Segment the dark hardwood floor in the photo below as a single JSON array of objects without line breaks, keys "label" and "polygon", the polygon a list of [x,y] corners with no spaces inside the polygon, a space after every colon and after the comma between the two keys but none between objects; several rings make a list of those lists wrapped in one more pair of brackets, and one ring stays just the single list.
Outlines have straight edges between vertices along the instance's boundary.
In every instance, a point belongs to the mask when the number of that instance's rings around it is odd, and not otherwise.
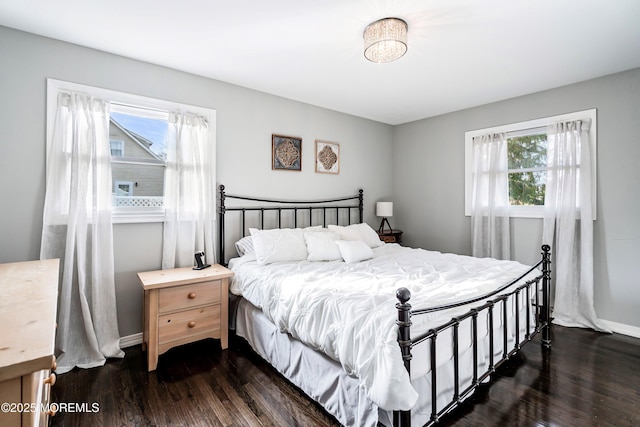
[{"label": "dark hardwood floor", "polygon": [[[52,390],[54,402],[79,404],[100,405],[97,412],[59,412],[52,420],[52,426],[267,426],[333,426],[339,424],[247,348],[243,341],[234,342],[230,350],[221,351],[217,341],[207,340],[173,349],[161,356],[157,371],[147,373],[145,356],[140,346],[128,348],[124,359],[111,360],[103,367],[86,370],[76,369],[60,376]],[[490,387],[484,387],[453,413],[441,420],[443,426],[640,426],[640,339],[555,326],[553,332],[553,348],[547,356],[542,352],[537,339],[525,346],[521,353],[502,366]]]}]

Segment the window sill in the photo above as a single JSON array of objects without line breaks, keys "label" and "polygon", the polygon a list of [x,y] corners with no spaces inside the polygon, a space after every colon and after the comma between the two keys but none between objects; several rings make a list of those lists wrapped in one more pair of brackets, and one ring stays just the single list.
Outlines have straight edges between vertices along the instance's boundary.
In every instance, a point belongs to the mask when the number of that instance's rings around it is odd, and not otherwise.
[{"label": "window sill", "polygon": [[[543,206],[511,206],[509,209],[509,218],[534,218],[543,219],[545,211]],[[471,212],[465,212],[465,216],[472,216]]]},{"label": "window sill", "polygon": [[154,209],[150,210],[140,209],[123,209],[119,210],[114,210],[112,214],[112,224],[123,223],[146,223],[165,222],[165,213],[164,209]]},{"label": "window sill", "polygon": [[509,210],[509,216],[512,218],[544,218],[545,212],[544,206],[512,206]]}]

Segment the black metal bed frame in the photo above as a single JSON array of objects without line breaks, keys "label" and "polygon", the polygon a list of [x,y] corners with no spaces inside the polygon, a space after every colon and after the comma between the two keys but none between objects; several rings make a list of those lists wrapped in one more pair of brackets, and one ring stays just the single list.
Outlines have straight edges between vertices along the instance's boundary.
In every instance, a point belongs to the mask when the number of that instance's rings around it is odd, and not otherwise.
[{"label": "black metal bed frame", "polygon": [[[363,222],[363,190],[360,188],[357,195],[339,198],[308,201],[298,201],[267,199],[226,194],[224,185],[219,185],[219,203],[218,207],[219,219],[219,259],[221,264],[226,264],[225,251],[225,214],[229,211],[241,212],[241,233],[243,237],[246,233],[246,212],[260,212],[260,229],[264,228],[265,218],[265,212],[273,211],[277,212],[277,228],[281,228],[283,212],[293,211],[293,228],[298,227],[298,211],[309,212],[309,220],[306,225],[313,226],[313,211],[322,212],[322,223],[317,225],[327,226],[327,211],[336,211],[336,220],[338,220],[340,211],[346,212],[349,224],[353,223],[352,218],[353,211],[357,209],[357,222]],[[268,206],[226,207],[226,199],[230,199],[273,204]],[[335,204],[341,202],[350,202],[343,204]],[[350,203],[357,201],[356,205]]]},{"label": "black metal bed frame", "polygon": [[[547,350],[551,347],[550,330],[551,324],[550,307],[551,257],[549,245],[542,245],[542,258],[524,274],[512,281],[487,294],[461,302],[422,309],[413,310],[408,302],[411,296],[409,290],[405,288],[397,289],[396,296],[399,301],[396,305],[398,316],[398,340],[406,370],[410,373],[413,347],[426,341],[430,343],[431,408],[431,418],[424,427],[436,424],[440,418],[458,406],[495,372],[497,368],[518,352],[523,345],[533,339],[538,333],[542,333],[541,344],[543,349]],[[441,409],[437,410],[437,365],[436,354],[438,334],[452,328],[453,348],[454,391],[451,401]],[[410,339],[411,317],[485,301],[482,305],[472,308],[464,314],[453,318],[449,321],[415,338]],[[461,322],[471,319],[473,362],[473,374],[471,384],[462,391],[460,389],[459,343],[458,330]],[[478,373],[478,334],[477,323],[478,315],[486,309],[489,322],[489,366],[483,373]],[[502,345],[503,351],[500,359],[494,362],[494,337],[493,333],[494,307],[499,304],[503,305],[502,333],[503,341]],[[524,291],[526,296],[526,332],[520,340],[519,294]],[[411,411],[394,411],[394,427],[411,427]],[[507,323],[507,301],[511,295],[515,296],[515,326]],[[506,294],[500,293],[515,285],[538,267],[542,267],[542,274],[521,284]],[[515,342],[512,349],[508,351],[508,329],[512,325],[515,333]],[[532,306],[535,310],[535,327],[532,334],[530,322]],[[531,293],[533,289],[535,296],[533,305]]]},{"label": "black metal bed frame", "polygon": [[[428,341],[430,345],[431,405],[431,417],[424,427],[435,425],[442,416],[452,411],[494,374],[497,368],[518,352],[523,345],[541,332],[541,345],[544,350],[551,348],[550,329],[551,325],[550,304],[551,262],[550,246],[542,245],[542,258],[521,276],[489,293],[466,301],[422,309],[413,310],[409,302],[411,296],[408,289],[402,287],[396,291],[397,307],[398,342],[406,370],[410,374],[413,347]],[[313,211],[322,211],[322,226],[326,227],[327,210],[336,210],[336,221],[340,210],[348,211],[348,223],[352,223],[352,210],[358,210],[357,222],[363,222],[363,189],[359,190],[358,195],[340,198],[310,201],[290,201],[249,197],[226,194],[224,185],[219,185],[219,262],[225,265],[225,214],[229,211],[241,212],[242,237],[246,234],[246,212],[260,211],[260,228],[264,228],[265,211],[277,211],[277,228],[281,228],[283,212],[293,211],[294,228],[298,226],[298,211],[309,212],[308,226],[313,226]],[[451,401],[438,411],[437,405],[437,364],[436,355],[438,334],[452,329],[453,345],[454,392]],[[411,334],[412,317],[481,302],[486,301],[461,315],[412,339]],[[460,391],[459,340],[458,332],[461,322],[471,320],[473,361],[474,365],[471,384]],[[486,310],[489,321],[489,367],[482,373],[478,372],[478,315]],[[502,333],[503,341],[502,345],[503,351],[499,360],[494,360],[494,337],[493,333],[494,309],[499,304],[503,305]],[[393,423],[395,427],[411,427],[411,411],[393,411]],[[519,296],[523,291],[526,296],[526,331],[521,340],[520,334]],[[274,206],[226,207],[226,199],[231,199],[274,204]],[[515,295],[516,313],[514,326],[507,323],[507,300]],[[508,292],[501,294],[507,289],[515,285],[539,266],[543,270],[540,275],[517,286]],[[510,325],[515,329],[515,342],[512,349],[508,350],[508,333]],[[531,334],[530,317],[534,309],[535,328]],[[358,200],[357,205],[349,204],[353,200]],[[336,205],[341,202],[348,203]]]}]

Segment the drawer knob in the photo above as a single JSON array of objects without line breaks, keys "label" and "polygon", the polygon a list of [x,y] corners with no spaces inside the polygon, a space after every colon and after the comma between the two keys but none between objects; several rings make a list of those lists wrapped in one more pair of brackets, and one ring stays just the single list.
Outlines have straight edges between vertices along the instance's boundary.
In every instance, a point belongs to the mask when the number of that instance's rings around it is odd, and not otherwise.
[{"label": "drawer knob", "polygon": [[196,296],[197,295],[193,292],[192,292],[188,294],[188,298],[190,299],[194,299]]},{"label": "drawer knob", "polygon": [[195,327],[196,326],[196,322],[192,321],[191,320],[188,324],[188,327],[191,328]]},{"label": "drawer knob", "polygon": [[56,375],[55,373],[51,373],[48,377],[43,380],[43,383],[46,384],[50,384],[50,386],[54,386],[56,381]]}]

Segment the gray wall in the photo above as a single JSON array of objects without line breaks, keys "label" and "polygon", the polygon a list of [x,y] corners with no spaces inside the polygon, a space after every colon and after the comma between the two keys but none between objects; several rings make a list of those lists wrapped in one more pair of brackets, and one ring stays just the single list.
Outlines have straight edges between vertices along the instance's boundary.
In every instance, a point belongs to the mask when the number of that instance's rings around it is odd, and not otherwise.
[{"label": "gray wall", "polygon": [[[359,188],[365,189],[365,221],[377,225],[374,209],[375,201],[392,194],[392,174],[388,160],[391,156],[392,127],[386,125],[273,96],[221,82],[5,28],[0,26],[0,86],[2,94],[0,98],[0,191],[0,262],[32,260],[39,257],[45,187],[45,121],[46,77],[216,109],[217,113],[217,179],[231,193],[292,198],[316,198],[356,193]],[[142,224],[115,224],[114,231],[117,299],[120,334],[124,336],[140,332],[142,328],[141,319],[142,294],[135,272],[159,269],[161,264],[162,225],[157,223]],[[271,171],[271,133],[302,137],[302,172]],[[321,139],[341,143],[340,175],[318,174],[314,172],[314,139]]]},{"label": "gray wall", "polygon": [[[365,188],[365,220],[375,226],[374,202],[383,199],[396,201],[391,225],[404,230],[403,240],[409,245],[450,252],[470,254],[470,220],[464,216],[464,131],[592,108],[598,108],[598,219],[595,223],[595,248],[596,310],[601,318],[640,328],[640,282],[633,269],[640,258],[640,222],[638,218],[640,163],[640,69],[574,85],[393,127],[200,77],[1,27],[0,28],[0,86],[3,95],[0,99],[0,194],[0,263],[37,259],[39,255],[45,185],[45,83],[47,77],[216,109],[217,113],[217,179],[232,193],[294,198],[341,195]],[[141,292],[134,273],[161,267],[162,224],[116,224],[114,230],[119,329],[122,336],[141,332]],[[271,133],[303,137],[303,172],[271,171]],[[541,227],[538,220],[521,219],[513,221],[512,232],[514,258],[529,263],[537,258]],[[314,139],[339,142],[341,150],[340,175],[314,174]]]},{"label": "gray wall", "polygon": [[[596,107],[598,124],[597,219],[594,223],[594,247],[595,307],[599,318],[640,329],[640,278],[636,269],[640,260],[640,155],[640,68],[630,71],[551,90],[520,97],[394,127],[394,196],[396,203],[394,210],[394,225],[404,230],[403,239],[407,244],[436,250],[467,254],[471,252],[470,218],[464,216],[464,135],[466,131],[588,109]],[[534,219],[517,219],[512,222],[513,258],[528,263],[534,261],[540,250],[541,221]]]}]

